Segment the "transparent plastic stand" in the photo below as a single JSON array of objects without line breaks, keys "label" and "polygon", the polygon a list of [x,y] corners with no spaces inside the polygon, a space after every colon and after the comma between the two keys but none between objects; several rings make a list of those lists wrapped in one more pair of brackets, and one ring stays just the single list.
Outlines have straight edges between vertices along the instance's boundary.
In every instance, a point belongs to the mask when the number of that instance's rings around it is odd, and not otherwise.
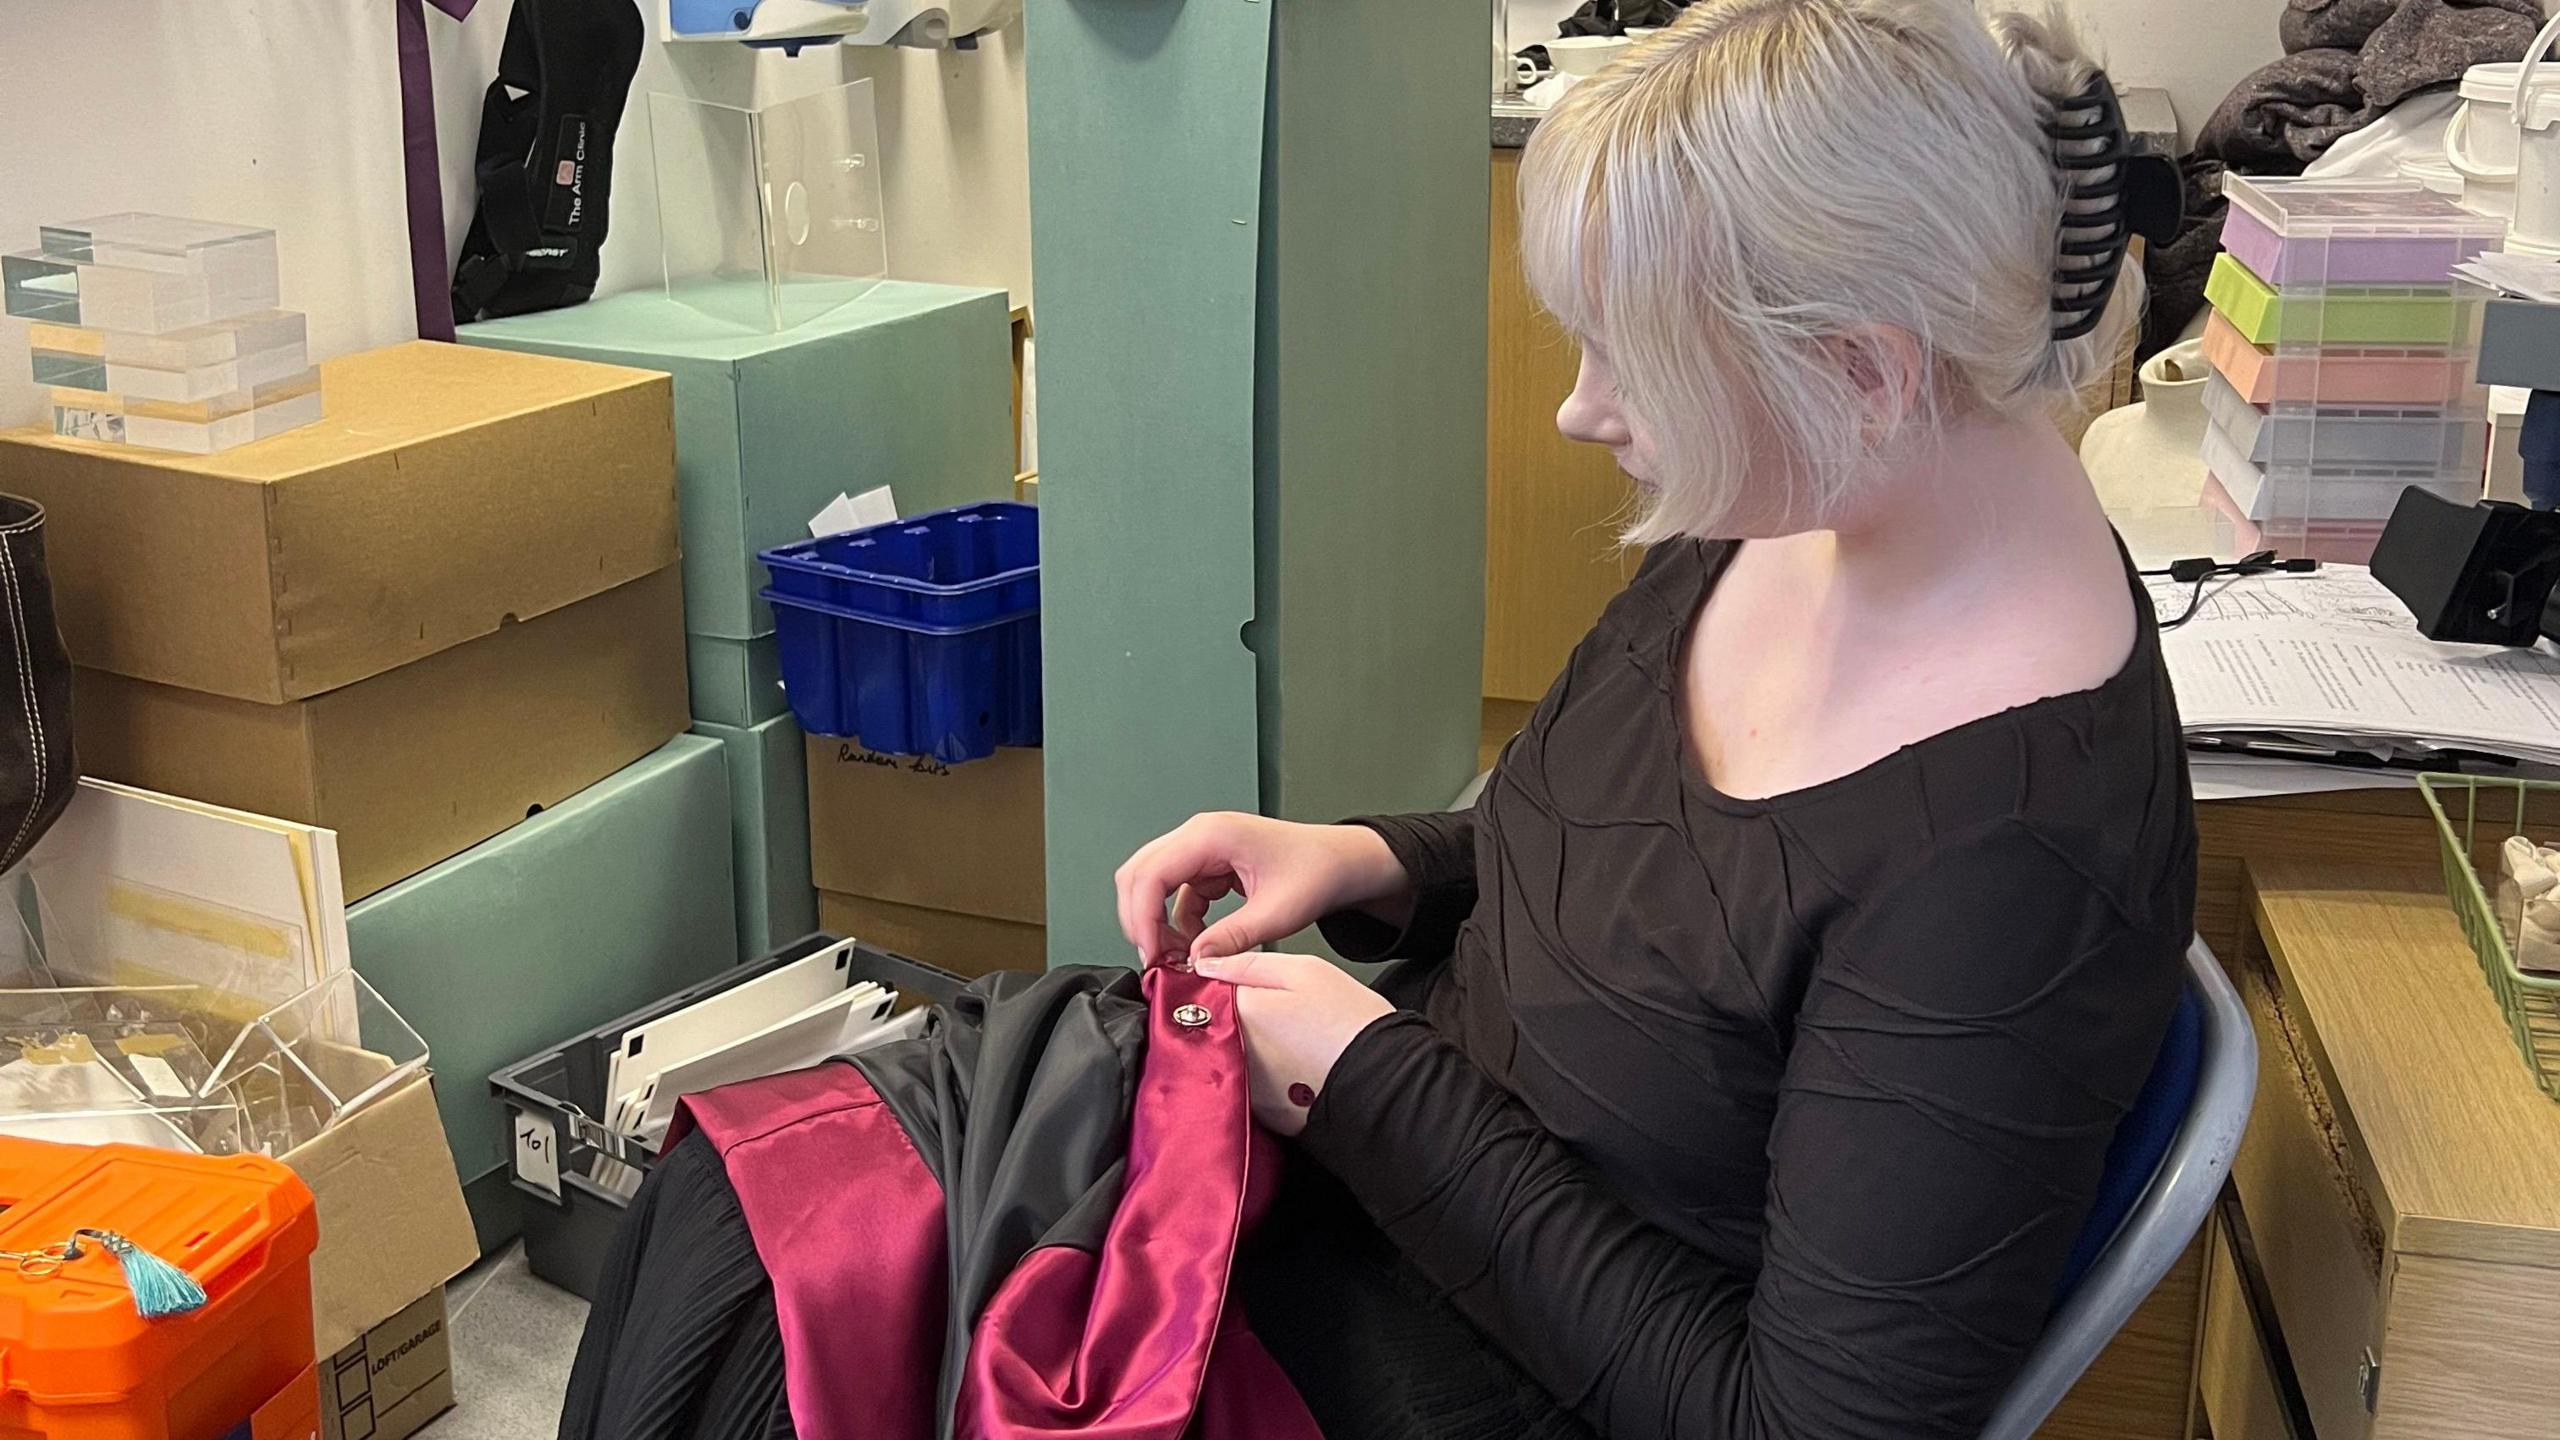
[{"label": "transparent plastic stand", "polygon": [[666,290],[676,302],[743,329],[773,334],[807,323],[865,295],[885,277],[888,265],[873,81],[863,80],[759,109],[745,109],[662,92],[649,97]]},{"label": "transparent plastic stand", "polygon": [[243,1110],[256,1150],[278,1156],[311,1140],[358,1109],[426,1070],[430,1054],[424,1039],[359,974],[343,971],[245,1024],[213,1067],[208,1089],[228,1094]]}]

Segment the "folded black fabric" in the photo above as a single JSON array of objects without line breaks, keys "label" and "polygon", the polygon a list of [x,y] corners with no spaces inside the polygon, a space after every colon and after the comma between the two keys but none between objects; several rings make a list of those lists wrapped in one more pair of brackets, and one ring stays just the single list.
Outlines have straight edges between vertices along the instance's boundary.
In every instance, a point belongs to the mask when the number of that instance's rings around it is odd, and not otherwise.
[{"label": "folded black fabric", "polygon": [[1691,0],[1589,0],[1573,14],[1558,23],[1558,37],[1622,35],[1628,28],[1657,28],[1670,24]]}]

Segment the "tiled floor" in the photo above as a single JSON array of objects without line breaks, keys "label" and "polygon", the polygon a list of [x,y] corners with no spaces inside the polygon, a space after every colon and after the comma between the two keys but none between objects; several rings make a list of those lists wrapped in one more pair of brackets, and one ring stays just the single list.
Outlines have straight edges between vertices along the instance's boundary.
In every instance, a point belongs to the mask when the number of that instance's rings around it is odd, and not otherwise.
[{"label": "tiled floor", "polygon": [[530,1274],[520,1246],[511,1245],[451,1282],[447,1291],[458,1405],[420,1433],[424,1440],[544,1440],[556,1434],[561,1398],[587,1310],[586,1303]]}]

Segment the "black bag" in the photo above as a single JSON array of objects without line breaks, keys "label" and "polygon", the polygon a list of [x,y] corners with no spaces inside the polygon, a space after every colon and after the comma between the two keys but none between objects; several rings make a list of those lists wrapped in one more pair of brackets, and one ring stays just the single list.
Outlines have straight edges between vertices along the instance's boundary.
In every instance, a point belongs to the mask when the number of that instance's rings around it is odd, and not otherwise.
[{"label": "black bag", "polygon": [[515,0],[496,77],[486,92],[476,162],[479,202],[453,278],[453,308],[459,321],[529,313],[580,304],[594,292],[607,228],[614,141],[645,40],[644,22],[631,0]]},{"label": "black bag", "polygon": [[72,667],[57,625],[45,559],[43,507],[25,498],[0,494],[0,871],[15,865],[59,817],[75,792],[78,775],[72,723]]}]

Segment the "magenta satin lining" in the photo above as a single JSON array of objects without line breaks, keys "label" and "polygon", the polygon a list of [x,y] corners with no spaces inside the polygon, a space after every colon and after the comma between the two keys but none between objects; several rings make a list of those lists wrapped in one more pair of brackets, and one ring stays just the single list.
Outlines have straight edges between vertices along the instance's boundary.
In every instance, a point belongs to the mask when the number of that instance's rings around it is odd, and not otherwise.
[{"label": "magenta satin lining", "polygon": [[936,1395],[947,1309],[946,1232],[942,1192],[890,1110],[853,1066],[835,1063],[686,1098],[669,1133],[669,1147],[696,1123],[721,1153],[758,1251],[775,1285],[789,1406],[799,1440],[930,1440],[937,1434]]},{"label": "magenta satin lining", "polygon": [[[1228,1280],[1238,1244],[1269,1204],[1278,1152],[1251,1122],[1246,1064],[1229,985],[1159,968],[1145,978],[1151,1007],[1150,1042],[1133,1109],[1126,1188],[1098,1255],[1060,1246],[1035,1251],[1010,1275],[979,1320],[959,1398],[956,1433],[963,1440],[1020,1440],[1070,1434],[1113,1440],[1247,1440],[1322,1440],[1298,1395],[1227,1304]],[[1183,1006],[1207,1011],[1207,1025],[1183,1026],[1168,1018]]]},{"label": "magenta satin lining", "polygon": [[[1039,1440],[1068,1433],[1115,1440],[1322,1440],[1296,1391],[1227,1302],[1236,1247],[1271,1203],[1280,1149],[1251,1124],[1247,1070],[1230,987],[1186,973],[1157,969],[1145,980],[1151,1011],[1149,1048],[1134,1101],[1125,1189],[1098,1254],[1058,1245],[1032,1252],[1005,1280],[976,1325],[954,1420],[959,1440]],[[791,1415],[801,1440],[931,1440],[948,1288],[943,1195],[895,1117],[852,1065],[832,1064],[692,1096],[681,1105],[668,1145],[697,1125],[720,1152],[777,1295]],[[1184,1027],[1170,1017],[1187,1005],[1207,1011],[1208,1024]]]}]

